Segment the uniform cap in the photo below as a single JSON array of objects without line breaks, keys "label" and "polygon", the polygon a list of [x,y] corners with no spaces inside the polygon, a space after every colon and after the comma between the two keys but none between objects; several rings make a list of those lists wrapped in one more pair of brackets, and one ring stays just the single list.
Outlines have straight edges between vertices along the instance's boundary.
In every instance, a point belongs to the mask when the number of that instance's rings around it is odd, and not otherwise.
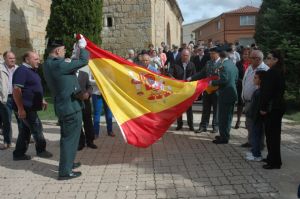
[{"label": "uniform cap", "polygon": [[214,47],[213,47],[209,49],[209,52],[214,52],[219,53],[223,50],[219,47],[218,46]]},{"label": "uniform cap", "polygon": [[53,49],[59,47],[64,46],[63,40],[55,39],[49,39],[48,41],[47,48],[49,49]]}]

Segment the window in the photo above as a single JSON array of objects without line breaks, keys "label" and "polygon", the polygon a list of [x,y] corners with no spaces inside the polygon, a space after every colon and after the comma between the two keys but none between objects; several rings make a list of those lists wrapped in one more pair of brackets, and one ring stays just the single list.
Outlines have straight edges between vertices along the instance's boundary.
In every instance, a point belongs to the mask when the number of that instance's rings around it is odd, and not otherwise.
[{"label": "window", "polygon": [[221,22],[219,20],[217,23],[217,30],[220,30],[221,28]]},{"label": "window", "polygon": [[240,16],[240,26],[244,26],[255,25],[255,16]]},{"label": "window", "polygon": [[106,15],[104,19],[104,27],[112,27],[114,22],[113,19],[113,17],[109,15]]},{"label": "window", "polygon": [[108,27],[112,27],[113,24],[112,17],[107,17],[107,25]]}]

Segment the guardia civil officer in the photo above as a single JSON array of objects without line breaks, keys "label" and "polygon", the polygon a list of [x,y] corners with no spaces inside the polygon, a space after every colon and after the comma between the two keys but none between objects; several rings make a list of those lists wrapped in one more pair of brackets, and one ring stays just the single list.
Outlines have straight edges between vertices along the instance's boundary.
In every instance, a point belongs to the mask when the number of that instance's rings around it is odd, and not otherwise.
[{"label": "guardia civil officer", "polygon": [[76,74],[75,74],[78,69],[87,65],[88,64],[89,54],[85,49],[86,45],[85,39],[81,35],[81,39],[78,42],[79,59],[73,60],[65,59],[65,46],[61,40],[50,40],[48,43],[49,56],[44,64],[44,76],[48,86],[54,98],[54,108],[60,124],[61,129],[60,150],[59,175],[58,180],[65,180],[81,176],[81,172],[71,170],[80,166],[80,163],[74,163],[77,149],[79,143],[80,133],[82,125],[82,100],[87,99],[88,95],[84,94],[80,89]]},{"label": "guardia civil officer", "polygon": [[[217,133],[218,131],[218,99],[218,94],[217,92],[209,93],[205,90],[202,97],[203,101],[203,109],[202,114],[201,121],[199,125],[199,129],[195,131],[195,133],[199,133],[206,132],[209,124],[211,109],[212,106],[213,108],[213,112],[212,129],[213,127],[212,133]],[[206,64],[204,68],[201,71],[194,75],[189,79],[187,80],[192,81],[199,80],[205,78],[213,76],[218,76],[218,69],[221,65],[221,59],[219,55],[219,53],[220,49],[217,47],[216,47],[209,49],[210,59]]]},{"label": "guardia civil officer", "polygon": [[213,143],[218,144],[227,144],[229,140],[230,136],[230,132],[233,114],[235,101],[237,100],[237,96],[236,83],[238,79],[238,72],[237,68],[232,61],[228,59],[225,51],[223,51],[219,54],[222,60],[222,65],[219,69],[219,74],[220,80],[213,80],[211,83],[212,86],[219,86],[218,95],[219,93],[218,102],[218,114],[219,128],[219,132],[220,136],[216,136]]}]

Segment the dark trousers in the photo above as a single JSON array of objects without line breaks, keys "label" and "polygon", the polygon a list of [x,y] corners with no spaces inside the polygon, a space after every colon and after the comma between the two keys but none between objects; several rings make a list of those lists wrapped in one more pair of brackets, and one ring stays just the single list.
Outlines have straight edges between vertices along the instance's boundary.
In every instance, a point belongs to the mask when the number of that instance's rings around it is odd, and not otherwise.
[{"label": "dark trousers", "polygon": [[92,144],[94,139],[94,132],[92,118],[92,114],[91,103],[89,99],[88,100],[84,100],[84,103],[85,107],[82,111],[83,128],[81,128],[81,132],[79,144],[81,146],[85,146],[85,144]]},{"label": "dark trousers", "polygon": [[202,100],[203,98],[203,108],[201,120],[199,128],[200,127],[201,129],[201,127],[206,129],[208,127],[209,123],[210,116],[211,112],[211,106],[213,109],[213,116],[212,125],[213,129],[218,130],[218,97],[216,93],[208,94],[205,92],[203,95]]},{"label": "dark trousers", "polygon": [[219,132],[222,140],[228,141],[230,138],[230,133],[232,120],[233,116],[234,108],[234,102],[232,103],[220,103],[218,104],[219,128]]},{"label": "dark trousers", "polygon": [[60,153],[59,170],[59,174],[60,176],[67,175],[71,173],[77,150],[79,142],[81,127],[82,129],[82,113],[83,112],[79,111],[74,113],[60,118],[59,121],[61,129],[60,130],[61,135],[60,144]]},{"label": "dark trousers", "polygon": [[2,129],[3,136],[4,140],[4,143],[9,144],[11,144],[12,136],[11,117],[12,119],[12,97],[13,96],[9,95],[6,103],[5,104],[1,102],[0,103],[0,115],[1,119],[0,121]]},{"label": "dark trousers", "polygon": [[252,138],[251,144],[252,146],[251,151],[254,157],[261,157],[261,149],[262,145],[261,145],[263,138],[264,134],[263,133],[263,122],[262,120],[258,120],[258,121],[253,122],[252,130],[252,134],[251,138]]},{"label": "dark trousers", "polygon": [[[192,105],[189,109],[188,108],[186,112],[187,116],[187,122],[189,127],[192,128],[193,128],[193,116]],[[177,125],[178,127],[182,127],[183,125],[183,123],[182,116],[181,116],[177,118]]]},{"label": "dark trousers", "polygon": [[26,111],[26,119],[21,119],[17,118],[18,126],[19,133],[18,136],[15,149],[13,153],[13,157],[18,157],[23,156],[26,152],[28,148],[30,140],[31,135],[32,133],[35,143],[36,153],[40,153],[46,150],[46,141],[43,134],[43,129],[42,124],[40,120],[36,111]]},{"label": "dark trousers", "polygon": [[283,114],[282,111],[277,110],[273,111],[272,111],[266,115],[265,120],[265,130],[266,140],[268,152],[267,159],[267,163],[272,166],[280,166],[282,165],[280,148],[281,142],[281,127]]}]

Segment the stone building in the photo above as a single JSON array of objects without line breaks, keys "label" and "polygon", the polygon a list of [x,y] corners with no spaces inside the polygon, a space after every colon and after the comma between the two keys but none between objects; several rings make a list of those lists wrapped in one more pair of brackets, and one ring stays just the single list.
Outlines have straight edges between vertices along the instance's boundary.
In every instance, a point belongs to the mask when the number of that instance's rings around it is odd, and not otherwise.
[{"label": "stone building", "polygon": [[[163,40],[169,44],[175,44],[179,45],[181,41],[181,26],[183,19],[181,12],[176,0],[103,0],[103,29],[101,35],[103,43],[102,48],[112,51],[120,55],[125,56],[129,48],[140,50],[148,47],[148,44],[152,43],[158,47]],[[45,47],[46,26],[50,15],[51,0],[0,0],[0,26],[1,30],[0,35],[0,54],[7,50],[12,50],[16,53],[18,58],[27,50],[32,49],[36,50],[41,55],[43,55]]]},{"label": "stone building", "polygon": [[11,50],[16,53],[19,62],[22,54],[26,51],[30,49],[35,49],[40,55],[44,54],[45,46],[45,37],[46,33],[45,29],[50,15],[50,10],[51,0],[26,0],[28,1],[20,0],[0,0],[0,8],[1,6],[0,15],[0,54],[7,50]]},{"label": "stone building", "polygon": [[102,44],[103,48],[124,56],[130,48],[137,50],[148,48],[148,45],[152,43],[155,46],[160,46],[160,43],[163,41],[170,45],[173,44],[179,45],[181,42],[181,38],[182,32],[181,27],[183,20],[181,12],[176,0],[109,0],[105,0],[103,7],[103,17]]}]

